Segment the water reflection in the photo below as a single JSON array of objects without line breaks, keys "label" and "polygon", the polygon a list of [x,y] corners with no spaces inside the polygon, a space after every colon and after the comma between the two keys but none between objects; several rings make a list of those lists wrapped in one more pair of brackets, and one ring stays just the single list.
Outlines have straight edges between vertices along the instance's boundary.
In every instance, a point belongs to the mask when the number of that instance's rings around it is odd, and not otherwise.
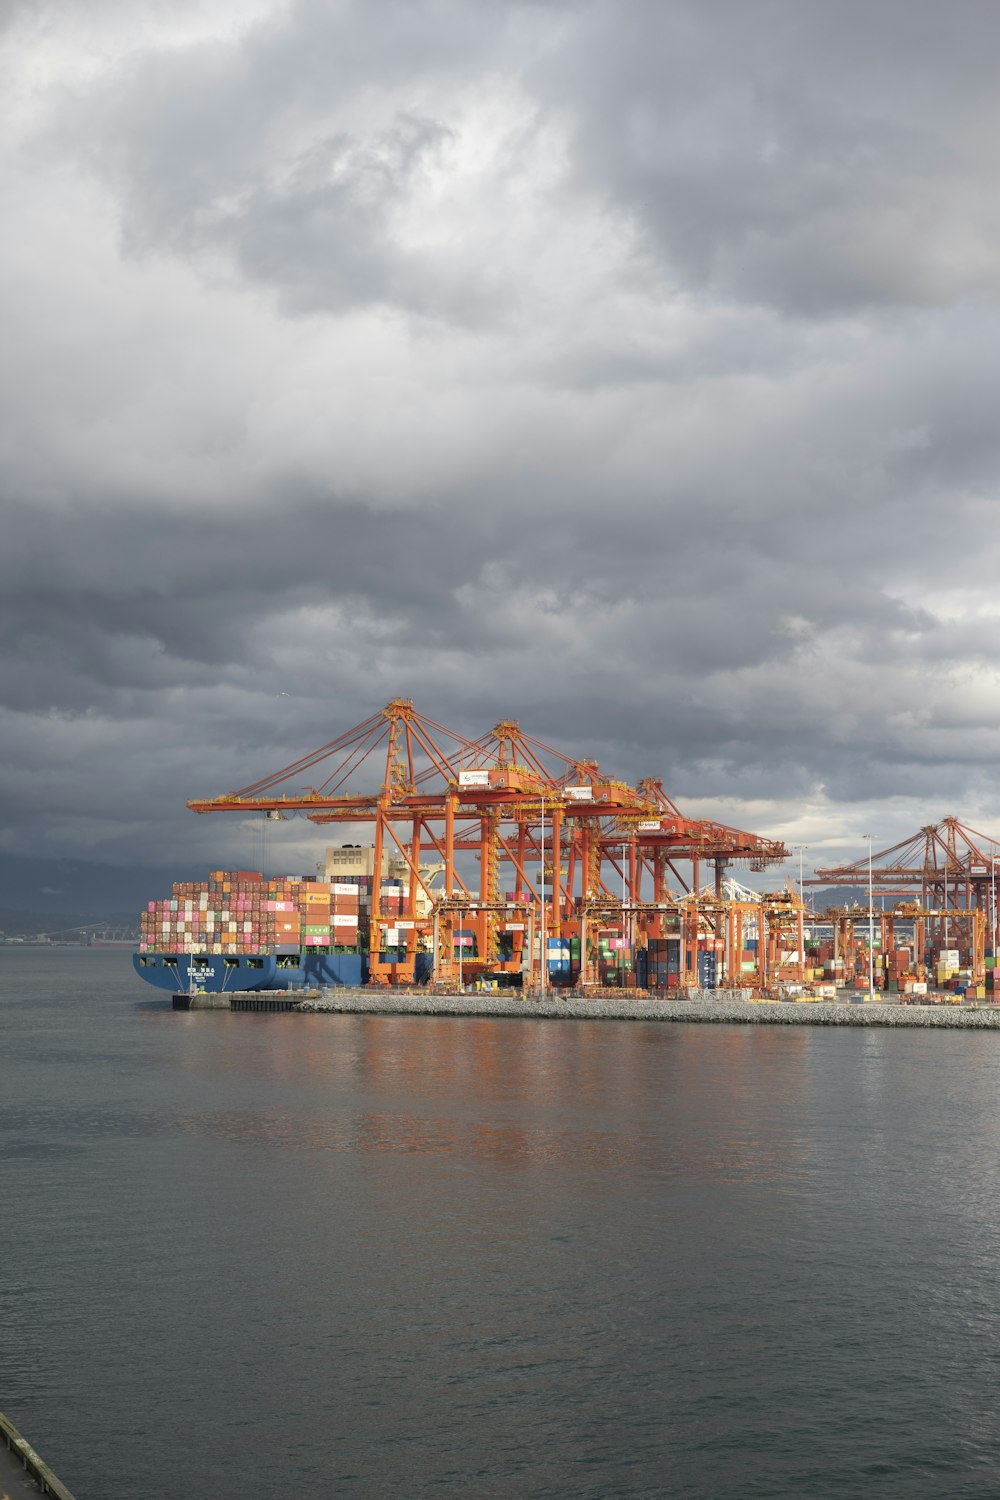
[{"label": "water reflection", "polygon": [[[808,1079],[811,1033],[764,1028],[708,1028],[416,1017],[244,1017],[199,1017],[183,1030],[182,1058],[193,1073],[253,1087],[253,1102],[240,1107],[183,1113],[178,1128],[234,1141],[292,1151],[337,1151],[451,1158],[472,1165],[487,1163],[512,1170],[553,1165],[708,1181],[772,1183],[803,1167],[809,1157],[810,1141],[790,1123],[798,1117]],[[270,1108],[268,1098],[295,1085],[293,1109]]]},{"label": "water reflection", "polygon": [[994,1277],[1000,1242],[1000,1036],[423,1018],[180,1016],[135,1007],[131,972],[114,989],[111,959],[0,957],[15,1004],[0,1004],[0,1316],[8,1410],[38,1434],[76,1493],[161,1500],[210,1492],[220,1500],[411,1494],[629,1496],[769,1495],[786,1500],[995,1494],[1000,1449],[993,1385],[1000,1328]]}]

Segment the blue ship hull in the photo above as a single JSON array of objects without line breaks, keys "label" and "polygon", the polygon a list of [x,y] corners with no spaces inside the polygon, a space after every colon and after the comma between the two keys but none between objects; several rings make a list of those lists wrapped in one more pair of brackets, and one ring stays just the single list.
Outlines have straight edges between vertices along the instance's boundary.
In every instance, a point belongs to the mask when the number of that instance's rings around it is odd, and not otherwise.
[{"label": "blue ship hull", "polygon": [[[151,953],[133,955],[134,970],[141,979],[159,989],[172,994],[198,990],[211,994],[233,992],[286,990],[304,988],[358,987],[369,982],[368,953],[313,953],[305,950],[297,954],[217,955],[166,955]],[[415,982],[425,984],[433,975],[432,956],[420,953],[415,958]]]},{"label": "blue ship hull", "polygon": [[213,993],[244,991],[263,991],[342,986],[356,987],[368,981],[367,955],[358,953],[304,953],[293,955],[189,955],[133,954],[133,964],[138,977],[157,988],[172,994],[192,990]]}]

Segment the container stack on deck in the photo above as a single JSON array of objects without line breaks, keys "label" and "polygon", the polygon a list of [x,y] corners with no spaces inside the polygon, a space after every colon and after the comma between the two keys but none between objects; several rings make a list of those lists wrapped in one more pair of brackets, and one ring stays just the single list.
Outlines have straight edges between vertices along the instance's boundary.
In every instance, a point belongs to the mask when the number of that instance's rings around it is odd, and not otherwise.
[{"label": "container stack on deck", "polygon": [[388,961],[398,961],[401,952],[405,952],[409,932],[413,924],[404,917],[404,888],[401,880],[383,878],[381,885],[379,908],[379,915],[384,925],[380,927],[383,957]]},{"label": "container stack on deck", "polygon": [[265,877],[261,872],[213,871],[205,882],[175,882],[170,899],[149,902],[141,918],[139,953],[235,955],[355,952],[367,945],[372,880],[367,877],[309,878],[297,876]]}]

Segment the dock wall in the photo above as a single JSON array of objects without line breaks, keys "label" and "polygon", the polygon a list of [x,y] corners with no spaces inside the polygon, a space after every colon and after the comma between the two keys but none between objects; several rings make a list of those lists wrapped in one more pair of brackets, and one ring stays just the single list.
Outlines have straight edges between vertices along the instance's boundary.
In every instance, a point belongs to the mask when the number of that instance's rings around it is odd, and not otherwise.
[{"label": "dock wall", "polygon": [[[442,995],[438,994],[346,989],[301,998],[282,1007],[298,1013],[421,1015],[574,1020],[613,1020],[708,1024],[750,1024],[1000,1030],[1000,1006],[958,1006],[833,1002],[796,1003],[772,1001],[757,1002],[716,991],[714,998],[678,1000],[576,996],[536,998],[513,997],[487,993]],[[233,1009],[249,1009],[234,996]]]},{"label": "dock wall", "polygon": [[[8,1468],[12,1462],[29,1475],[43,1495],[53,1496],[55,1500],[73,1500],[71,1493],[6,1416],[0,1411],[0,1455]],[[0,1486],[3,1486],[3,1466],[0,1466]]]}]

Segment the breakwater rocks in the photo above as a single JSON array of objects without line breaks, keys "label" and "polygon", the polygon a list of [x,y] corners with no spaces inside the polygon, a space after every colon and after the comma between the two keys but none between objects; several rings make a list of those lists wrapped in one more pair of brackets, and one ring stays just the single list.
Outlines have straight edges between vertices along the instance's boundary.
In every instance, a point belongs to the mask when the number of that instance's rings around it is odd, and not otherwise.
[{"label": "breakwater rocks", "polygon": [[833,1002],[792,1003],[775,1001],[752,1002],[736,993],[686,1000],[594,997],[524,998],[485,993],[445,995],[418,993],[337,990],[304,999],[296,1008],[300,1013],[466,1016],[532,1019],[617,1020],[718,1024],[722,1023],[1000,1030],[1000,1007],[950,1006],[904,1006],[896,1004]]}]

